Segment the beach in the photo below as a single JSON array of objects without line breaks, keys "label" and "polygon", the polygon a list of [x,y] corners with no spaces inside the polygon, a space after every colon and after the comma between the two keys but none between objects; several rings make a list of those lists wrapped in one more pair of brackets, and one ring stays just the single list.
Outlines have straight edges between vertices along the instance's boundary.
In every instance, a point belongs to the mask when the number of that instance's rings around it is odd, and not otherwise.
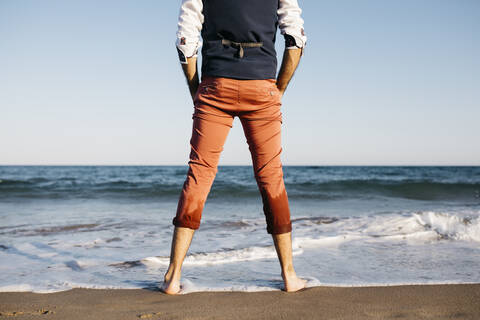
[{"label": "beach", "polygon": [[418,285],[363,287],[315,287],[294,293],[286,293],[281,291],[259,292],[200,292],[174,296],[169,296],[156,290],[146,289],[96,289],[76,288],[56,293],[6,292],[0,293],[0,319],[33,319],[105,319],[229,319],[455,319],[480,319],[480,284],[450,284],[448,285]]}]

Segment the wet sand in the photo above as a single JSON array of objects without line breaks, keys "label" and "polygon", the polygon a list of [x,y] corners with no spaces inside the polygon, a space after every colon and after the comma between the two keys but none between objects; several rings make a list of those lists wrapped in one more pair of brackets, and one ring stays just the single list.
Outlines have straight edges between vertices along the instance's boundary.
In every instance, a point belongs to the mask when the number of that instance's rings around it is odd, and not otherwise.
[{"label": "wet sand", "polygon": [[114,319],[118,320],[127,319],[480,319],[480,284],[450,284],[448,285],[417,285],[370,287],[314,287],[297,293],[273,292],[211,292],[193,293],[176,296],[169,296],[153,289],[87,289],[77,288],[67,291],[52,293],[12,292],[0,293],[0,319]]}]

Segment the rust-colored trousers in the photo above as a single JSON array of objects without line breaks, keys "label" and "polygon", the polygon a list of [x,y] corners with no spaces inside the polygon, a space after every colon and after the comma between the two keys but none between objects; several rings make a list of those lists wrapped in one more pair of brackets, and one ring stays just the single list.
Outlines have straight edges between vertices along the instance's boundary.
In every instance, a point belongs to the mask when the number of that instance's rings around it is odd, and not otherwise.
[{"label": "rust-colored trousers", "polygon": [[267,232],[271,234],[277,234],[286,233],[292,231],[288,199],[283,178],[283,172],[280,156],[282,151],[281,142],[281,129],[282,119],[280,94],[277,88],[275,79],[253,80],[244,80],[216,77],[203,77],[194,99],[193,128],[190,142],[191,148],[188,173],[179,198],[176,215],[173,221],[174,226],[195,229],[199,228],[203,208],[217,172],[217,165],[225,142],[235,116],[238,116],[242,124],[252,158],[254,174],[263,202],[263,210],[266,218]]}]

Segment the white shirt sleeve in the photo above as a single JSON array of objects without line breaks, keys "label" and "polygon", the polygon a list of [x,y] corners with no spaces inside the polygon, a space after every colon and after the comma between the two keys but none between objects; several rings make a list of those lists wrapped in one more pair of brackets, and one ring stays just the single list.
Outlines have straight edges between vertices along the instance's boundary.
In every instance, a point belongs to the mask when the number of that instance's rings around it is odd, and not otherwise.
[{"label": "white shirt sleeve", "polygon": [[183,64],[187,64],[187,57],[196,57],[198,52],[198,48],[202,45],[200,36],[204,20],[203,11],[203,4],[202,0],[182,0],[179,14],[177,34],[176,42],[176,46],[180,61]]},{"label": "white shirt sleeve", "polygon": [[[306,44],[307,38],[304,31],[303,25],[304,21],[301,17],[302,11],[298,4],[297,0],[279,0],[279,6],[277,11],[280,33],[285,36],[285,41],[286,49],[304,48]],[[302,52],[303,55],[303,49]]]}]

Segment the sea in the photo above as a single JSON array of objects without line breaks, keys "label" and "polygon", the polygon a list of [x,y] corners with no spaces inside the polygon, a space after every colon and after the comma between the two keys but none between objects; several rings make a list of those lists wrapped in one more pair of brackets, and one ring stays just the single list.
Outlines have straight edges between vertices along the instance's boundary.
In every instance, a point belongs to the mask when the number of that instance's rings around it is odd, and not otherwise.
[{"label": "sea", "polygon": [[[454,166],[285,166],[283,170],[293,225],[292,238],[294,266],[298,275],[307,280],[307,286],[384,286],[410,284],[480,283],[480,167]],[[74,288],[140,288],[158,290],[168,265],[174,217],[180,192],[188,170],[188,166],[0,166],[0,292],[29,291],[41,293],[62,291]],[[260,291],[281,290],[282,284],[279,265],[271,237],[267,232],[261,199],[251,166],[220,166],[204,209],[200,228],[195,234],[183,267],[182,284],[184,293],[203,291]]]}]

